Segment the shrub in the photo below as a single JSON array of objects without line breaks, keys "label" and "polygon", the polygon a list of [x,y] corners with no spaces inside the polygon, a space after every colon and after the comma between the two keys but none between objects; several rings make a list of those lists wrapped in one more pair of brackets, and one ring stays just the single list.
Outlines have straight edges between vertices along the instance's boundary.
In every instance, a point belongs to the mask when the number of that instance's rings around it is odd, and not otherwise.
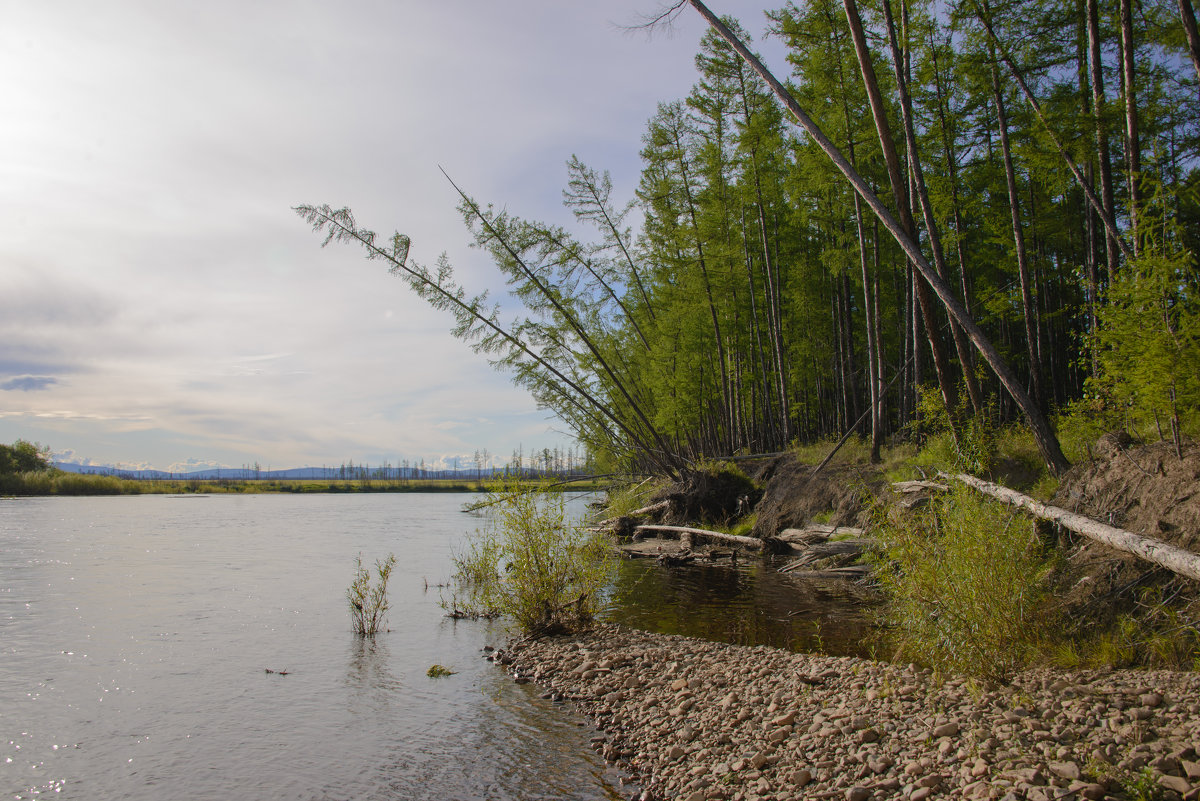
[{"label": "shrub", "polygon": [[1032,521],[999,504],[988,501],[960,487],[920,512],[897,521],[882,519],[876,527],[881,549],[876,556],[879,580],[891,599],[886,614],[899,633],[899,645],[908,655],[938,670],[1003,681],[1029,661],[1044,638],[1046,595],[1042,580],[1048,568]]},{"label": "shrub", "polygon": [[356,576],[347,591],[347,597],[356,635],[373,638],[383,625],[389,605],[387,597],[387,586],[390,574],[396,563],[395,554],[389,554],[385,560],[375,560],[375,579],[373,583],[371,571],[363,564],[361,554],[356,559]]},{"label": "shrub", "polygon": [[513,491],[495,493],[487,528],[476,533],[464,552],[455,556],[453,615],[476,617],[507,616],[524,632],[535,635],[567,632],[588,625],[600,608],[600,592],[610,577],[614,563],[610,539],[568,520],[564,496],[560,493]]}]

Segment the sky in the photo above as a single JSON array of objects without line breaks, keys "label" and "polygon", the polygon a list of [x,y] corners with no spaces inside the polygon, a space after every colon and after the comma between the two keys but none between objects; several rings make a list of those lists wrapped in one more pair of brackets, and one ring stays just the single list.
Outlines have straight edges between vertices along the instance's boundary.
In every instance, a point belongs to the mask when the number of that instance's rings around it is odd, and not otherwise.
[{"label": "sky", "polygon": [[[687,8],[667,33],[624,30],[660,8],[659,0],[509,0],[346,0],[336,3],[301,0],[0,0],[0,442],[28,439],[50,447],[60,461],[177,471],[258,463],[265,468],[414,461],[443,465],[485,450],[505,463],[516,448],[568,447],[569,431],[450,333],[450,318],[429,308],[384,268],[345,244],[327,247],[291,209],[301,203],[351,207],[360,224],[386,235],[397,230],[412,237],[411,259],[431,265],[444,251],[466,287],[503,292],[501,279],[484,254],[472,249],[443,169],[469,194],[519,215],[576,227],[561,201],[570,156],[612,174],[616,199],[631,199],[639,177],[641,136],[658,103],[684,97],[696,80],[694,59],[704,22]],[[772,68],[787,73],[777,41],[761,41],[769,2],[710,0],[713,11],[739,17]]]}]

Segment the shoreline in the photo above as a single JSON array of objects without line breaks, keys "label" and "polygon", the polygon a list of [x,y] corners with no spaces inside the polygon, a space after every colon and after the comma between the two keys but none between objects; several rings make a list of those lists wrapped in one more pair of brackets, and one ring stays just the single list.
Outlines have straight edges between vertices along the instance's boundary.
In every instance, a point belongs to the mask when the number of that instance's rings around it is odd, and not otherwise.
[{"label": "shoreline", "polygon": [[858,658],[794,653],[764,646],[737,646],[604,624],[577,635],[518,642],[490,656],[520,680],[537,682],[553,699],[570,702],[605,734],[594,743],[605,758],[637,777],[642,800],[735,801],[838,798],[850,800],[952,798],[1024,800],[1125,798],[1137,782],[1158,788],[1163,798],[1200,799],[1200,673],[1122,670],[1025,671],[1003,687],[980,687],[960,677],[942,681],[925,669]]}]

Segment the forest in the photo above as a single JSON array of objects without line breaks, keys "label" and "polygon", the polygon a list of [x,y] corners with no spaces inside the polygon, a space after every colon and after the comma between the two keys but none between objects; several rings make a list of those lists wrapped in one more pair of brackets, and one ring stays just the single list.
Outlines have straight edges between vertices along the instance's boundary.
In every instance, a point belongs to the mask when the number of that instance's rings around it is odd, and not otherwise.
[{"label": "forest", "polygon": [[769,13],[766,32],[786,44],[788,75],[756,67],[748,29],[730,17],[717,18],[698,0],[681,0],[670,13],[702,13],[712,25],[697,47],[695,84],[687,96],[662,101],[642,135],[640,183],[618,191],[605,170],[571,158],[563,198],[578,224],[570,228],[520,217],[460,192],[462,215],[475,245],[490,255],[522,307],[520,314],[458,284],[445,256],[429,267],[409,258],[408,236],[380,237],[358,226],[350,209],[301,205],[295,210],[329,241],[356,242],[456,323],[454,331],[569,425],[591,453],[625,468],[672,473],[700,459],[772,452],[854,430],[868,441],[875,458],[884,444],[945,426],[965,449],[974,433],[1016,421],[1028,427],[1051,474],[1069,465],[1058,438],[1064,427],[1131,430],[1180,444],[1197,426],[1200,394],[1200,278],[1194,256],[1200,243],[1200,38],[1190,0],[962,0],[945,4],[905,0],[809,0]]}]

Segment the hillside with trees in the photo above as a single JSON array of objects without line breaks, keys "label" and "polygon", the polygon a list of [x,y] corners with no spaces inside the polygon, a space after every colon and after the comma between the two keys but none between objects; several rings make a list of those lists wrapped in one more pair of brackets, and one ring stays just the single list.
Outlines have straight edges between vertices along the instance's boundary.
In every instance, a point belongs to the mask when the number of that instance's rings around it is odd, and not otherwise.
[{"label": "hillside with trees", "polygon": [[1093,431],[1124,429],[1153,433],[1180,448],[1200,409],[1200,276],[1194,260],[1199,237],[1200,40],[1190,2],[1120,0],[915,2],[810,0],[771,12],[767,30],[787,45],[789,75],[763,73],[738,51],[752,36],[734,19],[715,20],[698,45],[696,82],[686,97],[664,99],[642,134],[642,173],[631,202],[620,201],[607,172],[572,158],[563,200],[588,237],[562,226],[526,219],[477,201],[461,189],[461,213],[475,245],[490,254],[524,311],[513,323],[492,300],[458,285],[444,256],[431,268],[409,258],[409,239],[398,233],[385,242],[357,224],[349,209],[302,205],[297,211],[329,240],[358,242],[436,307],[455,316],[455,332],[568,423],[589,450],[625,467],[673,473],[698,458],[769,452],[855,430],[869,441],[876,459],[883,442],[947,425],[963,452],[978,433],[1018,419],[1030,426],[1050,473],[1068,465],[1049,420]]}]

